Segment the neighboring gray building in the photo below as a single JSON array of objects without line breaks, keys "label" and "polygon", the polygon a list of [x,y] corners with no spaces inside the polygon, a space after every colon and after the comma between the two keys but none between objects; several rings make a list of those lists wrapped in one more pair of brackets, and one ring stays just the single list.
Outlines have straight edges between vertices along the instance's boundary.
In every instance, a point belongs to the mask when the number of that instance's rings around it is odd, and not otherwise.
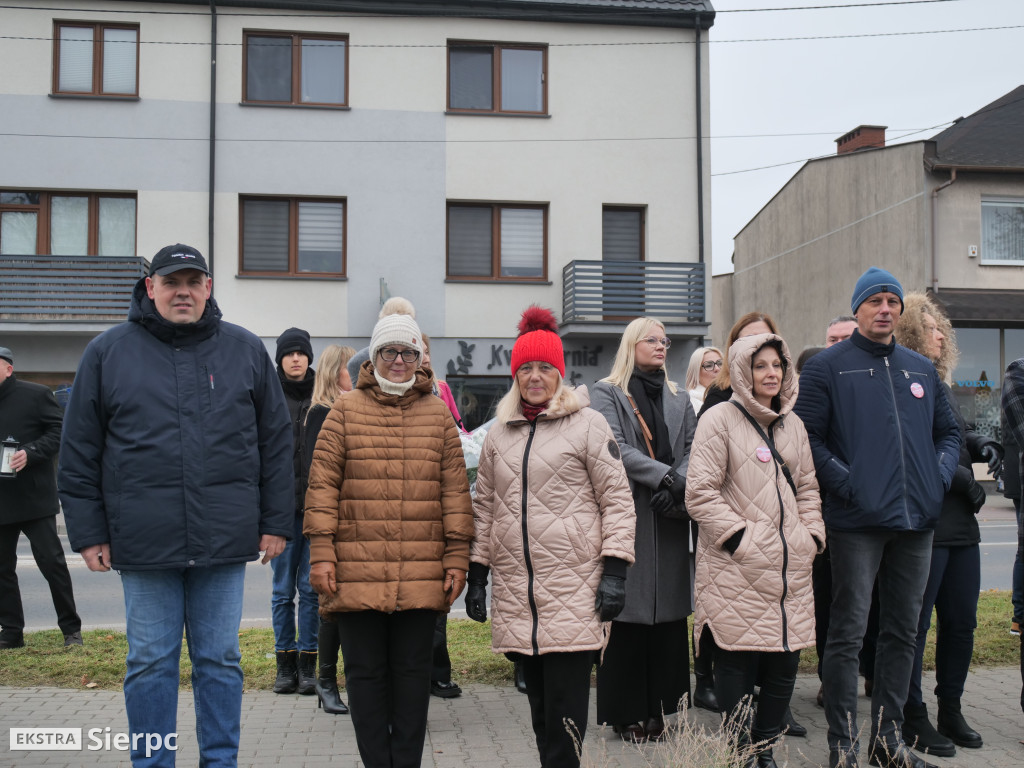
[{"label": "neighboring gray building", "polygon": [[661,316],[675,340],[671,365],[679,378],[687,355],[707,334],[704,233],[710,231],[708,34],[715,14],[708,0],[542,0],[470,1],[262,0],[54,3],[27,0],[0,10],[0,72],[0,343],[18,349],[19,371],[55,386],[69,382],[88,339],[124,318],[130,287],[159,247],[178,241],[195,245],[211,259],[215,296],[229,319],[254,331],[269,343],[289,325],[309,329],[317,353],[328,343],[366,344],[383,297],[401,294],[414,302],[423,331],[431,335],[434,368],[447,377],[475,421],[508,383],[508,358],[520,313],[532,301],[551,307],[562,322],[569,377],[584,384],[607,374],[624,322],[642,313]]},{"label": "neighboring gray building", "polygon": [[872,264],[895,273],[906,290],[927,290],[945,306],[956,330],[961,356],[952,384],[964,410],[986,432],[998,430],[998,395],[1005,364],[1024,355],[1024,85],[927,140],[886,146],[884,126],[861,126],[837,140],[838,155],[808,161],[735,237],[733,274],[714,277],[713,339],[722,343],[736,317],[756,308],[772,315],[794,351],[824,342],[825,325],[830,318],[850,311],[850,294],[857,277]]}]

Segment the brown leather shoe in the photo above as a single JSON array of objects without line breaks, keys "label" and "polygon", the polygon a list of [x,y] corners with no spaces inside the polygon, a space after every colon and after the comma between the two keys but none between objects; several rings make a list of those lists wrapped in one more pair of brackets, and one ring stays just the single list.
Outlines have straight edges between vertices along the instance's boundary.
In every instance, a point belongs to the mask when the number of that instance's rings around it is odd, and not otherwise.
[{"label": "brown leather shoe", "polygon": [[649,741],[656,742],[662,741],[665,737],[665,725],[662,716],[655,716],[647,719],[644,725],[645,736]]},{"label": "brown leather shoe", "polygon": [[613,727],[613,729],[620,737],[623,741],[635,743],[646,741],[647,737],[646,731],[643,724],[637,722]]}]

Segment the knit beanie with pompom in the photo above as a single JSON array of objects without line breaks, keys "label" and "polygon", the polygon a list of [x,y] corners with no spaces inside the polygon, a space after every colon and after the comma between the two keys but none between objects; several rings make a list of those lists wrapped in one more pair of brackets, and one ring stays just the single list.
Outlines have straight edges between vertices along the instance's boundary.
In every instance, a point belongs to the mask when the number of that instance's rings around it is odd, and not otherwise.
[{"label": "knit beanie with pompom", "polygon": [[513,347],[511,358],[511,369],[513,376],[521,365],[534,361],[549,363],[558,370],[564,380],[565,374],[565,365],[562,341],[557,332],[558,324],[551,310],[532,304],[523,313],[518,325],[519,335]]}]

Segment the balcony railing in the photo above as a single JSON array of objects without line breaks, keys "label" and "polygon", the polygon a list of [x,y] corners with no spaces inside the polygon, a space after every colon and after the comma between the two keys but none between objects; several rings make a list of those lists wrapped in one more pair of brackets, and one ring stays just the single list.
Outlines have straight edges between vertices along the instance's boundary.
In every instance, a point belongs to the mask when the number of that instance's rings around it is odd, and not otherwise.
[{"label": "balcony railing", "polygon": [[563,323],[621,321],[643,316],[653,316],[665,323],[704,323],[706,318],[705,293],[705,265],[700,263],[614,261],[572,261],[563,268]]},{"label": "balcony railing", "polygon": [[0,322],[28,322],[51,321],[76,322],[120,322],[126,318],[134,285],[138,279],[148,271],[148,262],[138,257],[24,255],[0,255]]}]

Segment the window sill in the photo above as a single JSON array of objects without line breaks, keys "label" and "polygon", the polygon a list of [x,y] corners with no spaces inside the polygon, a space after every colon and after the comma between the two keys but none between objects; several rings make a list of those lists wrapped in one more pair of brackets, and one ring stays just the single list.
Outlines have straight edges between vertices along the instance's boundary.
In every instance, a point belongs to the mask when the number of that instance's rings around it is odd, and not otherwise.
[{"label": "window sill", "polygon": [[56,99],[89,100],[117,101],[122,102],[137,102],[141,101],[141,97],[134,95],[129,95],[121,96],[105,94],[101,95],[97,94],[50,93],[48,97]]},{"label": "window sill", "polygon": [[448,116],[513,118],[544,119],[551,119],[550,113],[539,114],[508,112],[480,112],[464,110],[446,110],[444,114]]},{"label": "window sill", "polygon": [[993,260],[989,261],[983,260],[979,260],[979,266],[995,266],[1024,267],[1024,261],[1016,260]]},{"label": "window sill", "polygon": [[275,103],[249,102],[241,101],[238,106],[246,107],[267,108],[300,109],[323,110],[334,111],[351,111],[352,107],[345,105],[326,105]]},{"label": "window sill", "polygon": [[253,274],[235,273],[234,278],[244,280],[273,280],[335,282],[347,282],[348,277],[343,275],[304,275],[300,274],[260,275]]},{"label": "window sill", "polygon": [[452,285],[467,284],[490,285],[513,285],[536,286],[550,286],[554,283],[549,280],[523,279],[507,278],[488,279],[476,278],[457,278],[447,277],[444,282]]}]

